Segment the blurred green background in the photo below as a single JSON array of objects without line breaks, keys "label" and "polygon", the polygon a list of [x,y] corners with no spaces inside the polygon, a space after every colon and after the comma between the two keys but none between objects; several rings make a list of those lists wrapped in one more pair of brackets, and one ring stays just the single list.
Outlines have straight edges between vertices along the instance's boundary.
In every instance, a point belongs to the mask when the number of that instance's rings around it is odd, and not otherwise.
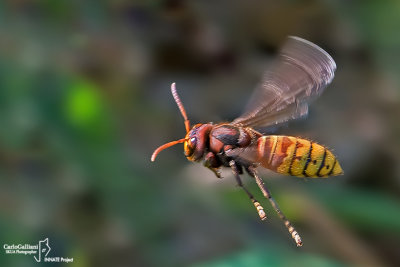
[{"label": "blurred green background", "polygon": [[[241,1],[132,1],[10,0],[0,2],[0,244],[36,243],[48,237],[51,249],[50,256],[74,257],[74,266],[400,266],[400,33],[400,1],[263,1],[259,0]],[[268,202],[263,200],[255,183],[248,177],[242,178],[248,187],[263,204],[269,216],[267,222],[260,221],[254,208],[228,170],[221,181],[201,165],[187,162],[181,144],[162,152],[154,163],[150,162],[151,152],[162,143],[185,137],[184,123],[169,91],[170,82],[175,82],[192,123],[231,120],[240,114],[262,73],[288,35],[297,35],[318,44],[331,54],[338,66],[335,79],[320,98],[311,105],[308,118],[289,123],[275,132],[309,138],[334,149],[346,175],[329,179],[303,179],[279,176],[266,171],[261,174],[283,210],[301,234],[305,246],[297,248]],[[5,254],[3,248],[0,254],[0,266],[53,266],[49,263],[36,263],[31,256]]]}]

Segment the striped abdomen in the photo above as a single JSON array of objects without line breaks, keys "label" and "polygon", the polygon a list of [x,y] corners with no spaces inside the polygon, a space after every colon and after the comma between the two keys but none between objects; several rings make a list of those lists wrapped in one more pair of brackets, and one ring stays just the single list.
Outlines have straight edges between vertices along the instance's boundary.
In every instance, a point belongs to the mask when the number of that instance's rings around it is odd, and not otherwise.
[{"label": "striped abdomen", "polygon": [[257,146],[258,160],[262,166],[282,174],[300,177],[323,177],[334,176],[343,174],[343,171],[339,163],[333,154],[325,147],[311,141],[304,139],[288,136],[281,136],[271,135],[269,136],[262,136],[257,141]]}]

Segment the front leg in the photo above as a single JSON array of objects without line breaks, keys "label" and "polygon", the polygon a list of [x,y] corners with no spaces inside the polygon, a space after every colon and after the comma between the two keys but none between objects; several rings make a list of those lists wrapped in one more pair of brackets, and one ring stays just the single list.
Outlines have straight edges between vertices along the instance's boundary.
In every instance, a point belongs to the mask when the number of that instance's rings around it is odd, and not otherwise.
[{"label": "front leg", "polygon": [[240,174],[239,170],[241,171],[241,166],[240,169],[233,159],[229,163],[230,166],[236,179],[238,186],[242,188],[246,193],[256,208],[258,213],[261,220],[265,220],[267,219],[266,214],[263,207],[260,204],[254,197],[247,189],[243,184],[239,175]]},{"label": "front leg", "polygon": [[203,165],[211,170],[217,177],[217,178],[221,178],[220,168],[222,164],[221,163],[217,156],[212,152],[208,152],[205,157],[205,159]]}]

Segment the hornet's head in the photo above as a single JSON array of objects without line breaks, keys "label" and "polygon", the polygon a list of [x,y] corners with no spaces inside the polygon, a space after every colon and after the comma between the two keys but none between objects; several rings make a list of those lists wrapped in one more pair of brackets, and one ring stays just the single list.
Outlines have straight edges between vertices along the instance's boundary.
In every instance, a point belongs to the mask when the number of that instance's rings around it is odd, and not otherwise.
[{"label": "hornet's head", "polygon": [[197,161],[203,158],[207,142],[209,141],[209,134],[212,128],[212,124],[196,124],[186,135],[184,145],[184,153],[188,160],[193,161]]},{"label": "hornet's head", "polygon": [[163,145],[157,148],[152,154],[151,161],[154,161],[158,154],[163,150],[179,143],[184,143],[184,153],[188,160],[193,161],[197,161],[201,159],[205,151],[206,144],[208,140],[208,133],[210,132],[212,125],[210,124],[198,124],[194,125],[192,129],[190,129],[190,123],[187,117],[186,112],[180,99],[176,91],[176,87],[175,83],[171,83],[171,91],[175,101],[177,104],[183,117],[186,130],[186,134],[185,138],[170,142]]}]

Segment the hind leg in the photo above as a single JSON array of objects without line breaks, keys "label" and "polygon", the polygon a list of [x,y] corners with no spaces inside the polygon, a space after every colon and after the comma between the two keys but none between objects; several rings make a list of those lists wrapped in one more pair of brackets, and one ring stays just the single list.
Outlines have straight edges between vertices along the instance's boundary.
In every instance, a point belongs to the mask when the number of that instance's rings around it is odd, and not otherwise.
[{"label": "hind leg", "polygon": [[258,175],[256,171],[253,167],[250,167],[246,169],[250,176],[251,176],[255,179],[257,184],[262,192],[264,196],[264,197],[268,199],[280,218],[284,223],[289,232],[294,240],[295,240],[296,244],[298,247],[302,246],[302,241],[300,236],[291,223],[280,209],[277,203],[270,193],[263,181]]}]

